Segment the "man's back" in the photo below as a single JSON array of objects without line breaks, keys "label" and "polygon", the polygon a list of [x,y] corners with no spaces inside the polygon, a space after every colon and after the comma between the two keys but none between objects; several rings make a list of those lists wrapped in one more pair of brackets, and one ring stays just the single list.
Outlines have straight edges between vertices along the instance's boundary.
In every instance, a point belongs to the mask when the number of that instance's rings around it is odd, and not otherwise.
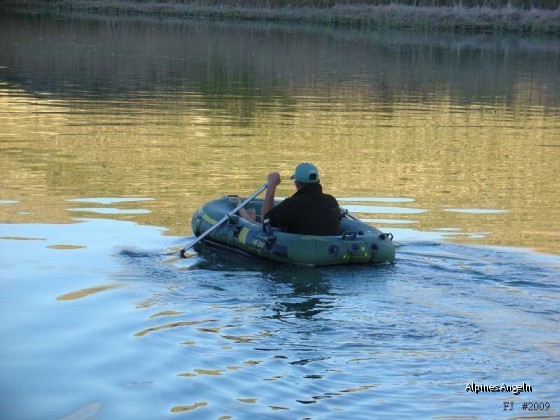
[{"label": "man's back", "polygon": [[318,184],[306,184],[292,196],[286,199],[268,212],[265,217],[269,220],[270,224],[275,227],[281,228],[289,233],[293,233],[311,235],[338,235],[341,216],[340,208],[335,198],[322,192],[322,185]]}]

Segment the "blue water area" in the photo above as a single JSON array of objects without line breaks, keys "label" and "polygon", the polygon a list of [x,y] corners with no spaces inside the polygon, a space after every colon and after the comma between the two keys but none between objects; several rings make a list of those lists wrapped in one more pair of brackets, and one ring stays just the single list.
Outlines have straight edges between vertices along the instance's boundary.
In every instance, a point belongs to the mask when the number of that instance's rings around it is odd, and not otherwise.
[{"label": "blue water area", "polygon": [[[180,260],[176,251],[193,239],[165,236],[165,229],[112,219],[80,218],[72,224],[0,224],[0,306],[2,310],[0,360],[3,419],[72,418],[279,418],[504,418],[524,415],[523,401],[551,402],[546,415],[560,417],[559,378],[559,258],[516,249],[456,245],[422,233],[401,228],[393,231],[400,239],[396,263],[376,266],[302,267],[261,262],[205,250]],[[533,392],[469,392],[468,384],[482,385],[529,385]],[[504,402],[514,402],[513,410],[504,412]]]}]

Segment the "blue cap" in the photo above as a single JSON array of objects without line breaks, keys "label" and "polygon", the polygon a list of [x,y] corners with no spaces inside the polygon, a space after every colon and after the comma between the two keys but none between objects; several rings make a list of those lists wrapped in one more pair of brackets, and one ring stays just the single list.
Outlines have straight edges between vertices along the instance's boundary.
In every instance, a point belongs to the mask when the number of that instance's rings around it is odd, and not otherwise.
[{"label": "blue cap", "polygon": [[303,184],[310,183],[319,183],[320,181],[319,172],[316,166],[310,163],[300,163],[296,168],[294,173],[290,179],[292,179],[299,183]]}]

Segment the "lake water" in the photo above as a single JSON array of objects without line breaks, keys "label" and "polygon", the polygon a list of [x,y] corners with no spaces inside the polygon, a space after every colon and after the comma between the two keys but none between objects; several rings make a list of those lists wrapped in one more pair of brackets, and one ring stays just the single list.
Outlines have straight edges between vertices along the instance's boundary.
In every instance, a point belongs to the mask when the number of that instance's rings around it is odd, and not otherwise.
[{"label": "lake water", "polygon": [[[130,19],[87,19],[5,15],[0,18],[0,311],[0,412],[5,419],[172,418],[508,418],[541,415],[560,417],[560,312],[558,304],[560,282],[560,39],[504,36],[345,31],[312,26]],[[248,195],[262,185],[269,170],[279,170],[284,177],[278,194],[288,197],[294,188],[286,178],[300,161],[312,161],[321,168],[324,187],[355,215],[394,235],[399,247],[394,265],[317,268],[260,263],[209,252],[179,260],[174,253],[192,240],[189,217],[200,204],[224,194]],[[533,392],[468,392],[470,385],[529,385]],[[523,403],[542,403],[542,411],[523,410]]]}]

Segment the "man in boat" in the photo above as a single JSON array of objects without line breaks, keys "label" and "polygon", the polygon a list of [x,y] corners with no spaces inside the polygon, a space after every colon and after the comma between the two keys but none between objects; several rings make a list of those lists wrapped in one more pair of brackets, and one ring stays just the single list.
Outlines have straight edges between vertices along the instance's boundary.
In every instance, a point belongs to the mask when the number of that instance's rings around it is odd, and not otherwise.
[{"label": "man in boat", "polygon": [[[312,235],[338,235],[341,217],[341,211],[337,201],[333,196],[323,193],[318,170],[316,166],[310,163],[300,163],[291,177],[294,183],[297,192],[274,207],[274,200],[276,188],[281,182],[281,178],[279,172],[271,172],[268,176],[268,186],[262,208],[262,221],[289,233]],[[255,214],[250,214],[246,211],[240,211],[241,216],[253,221],[255,220]]]}]

